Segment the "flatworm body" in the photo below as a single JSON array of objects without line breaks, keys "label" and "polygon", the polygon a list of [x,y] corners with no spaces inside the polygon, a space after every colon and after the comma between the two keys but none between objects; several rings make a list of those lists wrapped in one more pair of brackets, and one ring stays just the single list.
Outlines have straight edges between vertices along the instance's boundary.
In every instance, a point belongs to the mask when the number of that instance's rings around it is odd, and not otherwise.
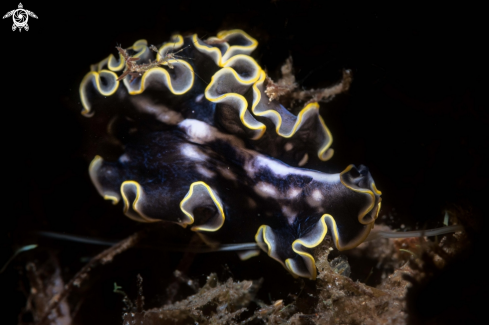
[{"label": "flatworm body", "polygon": [[[341,250],[355,247],[366,238],[373,226],[380,208],[380,195],[366,167],[350,165],[340,174],[328,174],[296,167],[304,165],[311,156],[323,161],[332,157],[332,136],[319,114],[319,103],[309,103],[294,114],[275,100],[270,101],[264,90],[265,73],[250,55],[258,43],[242,30],[223,31],[205,42],[195,35],[185,38],[175,35],[170,42],[162,45],[157,55],[149,49],[145,41],[139,41],[127,50],[131,57],[138,57],[142,63],[158,60],[169,51],[182,50],[182,55],[193,60],[171,59],[165,64],[147,70],[130,83],[130,75],[118,82],[125,66],[124,57],[109,57],[93,66],[80,85],[80,93],[85,115],[90,116],[100,110],[110,110],[115,115],[109,126],[109,133],[121,141],[123,153],[117,160],[107,161],[99,156],[95,157],[89,168],[91,178],[100,195],[116,204],[122,202],[126,216],[138,222],[173,222],[197,232],[210,246],[219,243],[240,243],[255,240],[262,249],[294,275],[315,279],[316,269],[311,249],[320,244],[327,234],[333,237],[336,247]],[[257,251],[240,254],[244,258],[256,255]]]}]

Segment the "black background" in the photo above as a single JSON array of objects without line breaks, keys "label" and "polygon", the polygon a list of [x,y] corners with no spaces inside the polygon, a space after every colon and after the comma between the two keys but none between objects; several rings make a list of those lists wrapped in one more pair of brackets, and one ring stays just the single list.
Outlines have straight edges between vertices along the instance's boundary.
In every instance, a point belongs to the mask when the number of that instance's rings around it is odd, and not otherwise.
[{"label": "black background", "polygon": [[[150,44],[161,44],[175,32],[212,36],[220,30],[241,28],[260,42],[252,55],[273,75],[290,54],[293,58],[297,78],[305,88],[331,85],[341,78],[341,70],[347,68],[353,70],[353,83],[349,92],[321,106],[321,113],[333,135],[335,155],[324,169],[338,172],[351,163],[367,165],[383,195],[383,214],[393,216],[393,227],[440,226],[446,208],[460,207],[465,210],[484,211],[484,190],[488,186],[487,162],[489,117],[482,96],[481,50],[488,37],[483,37],[477,8],[444,7],[430,8],[407,3],[387,7],[371,4],[337,3],[326,1],[234,1],[225,3],[202,1],[182,1],[150,3],[137,2],[127,5],[116,2],[105,4],[85,1],[61,5],[24,1],[24,8],[33,11],[40,19],[29,18],[30,31],[11,32],[11,17],[1,21],[2,102],[3,206],[1,233],[1,264],[20,246],[31,242],[24,235],[31,230],[46,230],[114,239],[121,239],[139,227],[122,215],[121,206],[113,207],[99,197],[89,180],[87,169],[98,139],[86,137],[84,124],[91,121],[80,116],[79,83],[92,64],[115,52],[116,42],[126,48],[142,37]],[[181,254],[127,253],[138,261],[129,266],[121,260],[108,268],[114,276],[100,275],[100,296],[89,298],[103,306],[86,308],[96,312],[112,310],[102,319],[120,321],[120,299],[111,292],[113,282],[123,283],[130,293],[138,272],[147,278],[161,277],[148,304],[158,304],[158,289],[162,291]],[[279,265],[263,256],[243,263],[230,254],[198,256],[193,276],[202,277],[212,271],[227,272],[239,278],[258,278],[265,275],[265,281],[293,281]],[[9,297],[15,308],[8,310],[8,323],[14,322],[23,303],[23,295],[17,290],[22,260],[21,256],[0,277],[3,298]],[[94,255],[101,248],[58,242],[49,244],[58,251],[67,278],[81,265],[80,258]],[[5,1],[0,5],[4,13],[16,8],[18,3]],[[274,300],[294,289],[286,289],[272,291]],[[25,254],[24,261],[37,258],[34,251]],[[180,234],[179,230],[171,235],[165,233],[169,241]],[[155,276],[156,269],[165,272]]]}]

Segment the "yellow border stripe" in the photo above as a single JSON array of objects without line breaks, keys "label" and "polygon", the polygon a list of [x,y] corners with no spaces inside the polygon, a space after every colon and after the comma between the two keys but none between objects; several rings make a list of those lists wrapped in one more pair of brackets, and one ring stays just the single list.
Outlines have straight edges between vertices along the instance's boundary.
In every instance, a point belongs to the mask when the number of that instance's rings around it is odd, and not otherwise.
[{"label": "yellow border stripe", "polygon": [[[142,189],[139,183],[130,179],[129,181],[124,181],[121,185],[120,189],[124,204],[123,212],[130,218],[136,221],[143,222],[159,222],[163,220],[148,217],[138,210],[137,205],[142,196]],[[136,197],[132,203],[132,209],[141,217],[141,221],[128,214],[130,205],[126,195],[124,192],[124,188],[128,185],[132,185],[136,187]]]},{"label": "yellow border stripe", "polygon": [[266,126],[260,122],[255,120],[258,125],[254,126],[249,124],[245,121],[245,115],[246,113],[250,114],[250,117],[254,119],[253,115],[247,111],[247,102],[245,98],[241,95],[237,93],[227,93],[222,95],[218,97],[215,97],[210,94],[210,90],[221,76],[226,73],[231,73],[240,84],[247,85],[239,76],[234,69],[229,67],[225,67],[212,76],[211,81],[205,90],[205,95],[206,99],[212,102],[219,103],[224,101],[228,98],[233,98],[240,102],[239,112],[239,116],[241,121],[244,126],[251,130],[257,130],[258,132],[253,137],[254,140],[261,138],[266,130]]},{"label": "yellow border stripe", "polygon": [[[358,217],[358,221],[362,224],[366,225],[371,223],[375,221],[375,218],[372,218],[373,220],[369,222],[364,222],[363,219],[374,207],[375,203],[375,197],[374,193],[370,190],[366,189],[358,189],[354,188],[349,185],[343,180],[342,176],[353,168],[354,164],[348,166],[345,170],[340,173],[340,180],[343,185],[349,189],[355,192],[369,195],[371,199],[371,202],[367,209],[363,214]],[[377,190],[377,192],[381,192]]]},{"label": "yellow border stripe", "polygon": [[[86,74],[79,86],[79,92],[81,100],[83,107],[82,114],[90,118],[91,110],[91,106],[88,101],[86,93],[87,89],[86,88],[95,80],[95,87],[98,92],[103,96],[110,96],[114,94],[117,90],[119,86],[119,81],[117,81],[117,76],[114,72],[107,70],[101,70],[100,72],[96,72],[92,71]],[[100,80],[101,78],[101,74],[106,74],[114,79],[114,85],[110,90],[106,91],[102,88]]]},{"label": "yellow border stripe", "polygon": [[191,222],[186,224],[193,224],[195,220],[192,214],[183,208],[183,204],[187,201],[192,197],[194,188],[196,185],[200,185],[204,186],[216,206],[219,210],[220,214],[222,218],[221,224],[215,229],[209,228],[205,228],[201,226],[195,226],[190,229],[193,231],[204,231],[213,232],[219,230],[223,225],[225,221],[225,216],[222,205],[216,197],[213,191],[206,183],[202,181],[191,183],[189,191],[184,198],[180,203],[180,208],[184,214],[190,218]]},{"label": "yellow border stripe", "polygon": [[231,36],[236,35],[241,35],[251,43],[245,46],[239,45],[230,46],[229,43],[227,49],[223,55],[218,47],[207,46],[199,44],[199,40],[196,33],[192,37],[192,39],[194,44],[197,49],[202,52],[207,53],[212,57],[217,65],[221,67],[225,66],[234,53],[240,50],[246,52],[250,53],[257,47],[258,43],[257,41],[245,32],[241,30],[236,29],[234,30],[222,31],[217,34],[217,39],[225,40]]},{"label": "yellow border stripe", "polygon": [[168,71],[160,67],[156,67],[149,70],[145,71],[141,78],[141,80],[139,84],[139,88],[133,89],[132,88],[127,79],[128,77],[124,78],[124,84],[128,91],[130,95],[134,95],[141,94],[146,88],[146,79],[153,74],[160,75],[165,79],[164,83],[171,92],[175,95],[180,95],[184,94],[190,90],[193,86],[194,82],[194,72],[190,64],[185,61],[181,60],[169,60],[170,63],[176,66],[176,65],[181,64],[191,71],[191,82],[187,86],[182,89],[178,91],[175,90],[172,83],[172,80]]},{"label": "yellow border stripe", "polygon": [[[277,134],[285,138],[290,138],[295,135],[295,134],[302,124],[304,115],[311,110],[315,110],[319,111],[319,104],[315,102],[310,103],[303,108],[296,117],[296,120],[292,129],[283,133],[279,130],[282,126],[282,117],[276,110],[265,110],[258,113],[256,110],[262,99],[261,91],[258,87],[263,85],[266,76],[264,71],[262,70],[259,78],[253,86],[253,102],[251,111],[258,116],[264,116],[270,118],[268,115],[274,115],[277,121],[276,122],[272,120],[275,124]],[[325,136],[325,143],[323,143],[318,151],[318,158],[323,161],[329,160],[332,156],[332,151],[329,155],[324,155],[331,145],[333,141],[332,135],[321,116],[320,116],[318,111],[317,115],[321,126]]]}]

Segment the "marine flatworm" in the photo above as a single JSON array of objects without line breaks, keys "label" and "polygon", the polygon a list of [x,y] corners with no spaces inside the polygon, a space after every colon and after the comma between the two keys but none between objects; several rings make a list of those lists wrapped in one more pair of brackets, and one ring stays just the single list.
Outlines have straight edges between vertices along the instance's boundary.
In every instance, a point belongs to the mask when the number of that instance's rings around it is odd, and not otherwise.
[{"label": "marine flatworm", "polygon": [[[117,59],[112,55],[94,65],[81,82],[80,93],[84,116],[91,116],[99,110],[109,110],[114,116],[108,127],[109,134],[119,139],[123,152],[117,160],[105,160],[99,156],[94,157],[89,169],[91,178],[100,195],[116,204],[122,201],[125,215],[138,222],[173,222],[198,233],[208,244],[249,242],[255,239],[260,248],[290,271],[293,275],[315,279],[317,271],[311,249],[320,244],[326,235],[331,235],[337,248],[341,250],[355,247],[368,236],[380,209],[381,194],[366,167],[349,165],[342,173],[329,174],[297,167],[305,165],[310,157],[324,161],[332,157],[332,136],[321,116],[318,102],[308,102],[294,114],[276,99],[270,100],[266,93],[266,73],[250,55],[257,46],[257,41],[241,30],[222,31],[204,42],[195,35],[186,38],[176,35],[155,52],[150,49],[146,41],[140,40],[125,51],[143,65],[167,57],[162,64],[143,71],[131,82],[130,74],[118,81],[127,66],[123,54]],[[243,259],[256,255],[258,250],[240,254]],[[179,50],[183,58],[167,56]]]}]

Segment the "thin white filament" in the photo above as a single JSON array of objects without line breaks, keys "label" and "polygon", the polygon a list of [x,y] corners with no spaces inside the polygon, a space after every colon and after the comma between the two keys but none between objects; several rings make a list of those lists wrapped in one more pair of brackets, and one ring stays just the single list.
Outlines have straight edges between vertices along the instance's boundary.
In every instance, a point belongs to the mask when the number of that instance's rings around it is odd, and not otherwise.
[{"label": "thin white filament", "polygon": [[428,237],[452,233],[463,230],[463,227],[460,225],[453,225],[439,228],[424,230],[419,230],[403,232],[385,231],[372,231],[369,235],[365,241],[369,241],[381,238],[403,238],[420,237],[424,237],[424,236]]}]

